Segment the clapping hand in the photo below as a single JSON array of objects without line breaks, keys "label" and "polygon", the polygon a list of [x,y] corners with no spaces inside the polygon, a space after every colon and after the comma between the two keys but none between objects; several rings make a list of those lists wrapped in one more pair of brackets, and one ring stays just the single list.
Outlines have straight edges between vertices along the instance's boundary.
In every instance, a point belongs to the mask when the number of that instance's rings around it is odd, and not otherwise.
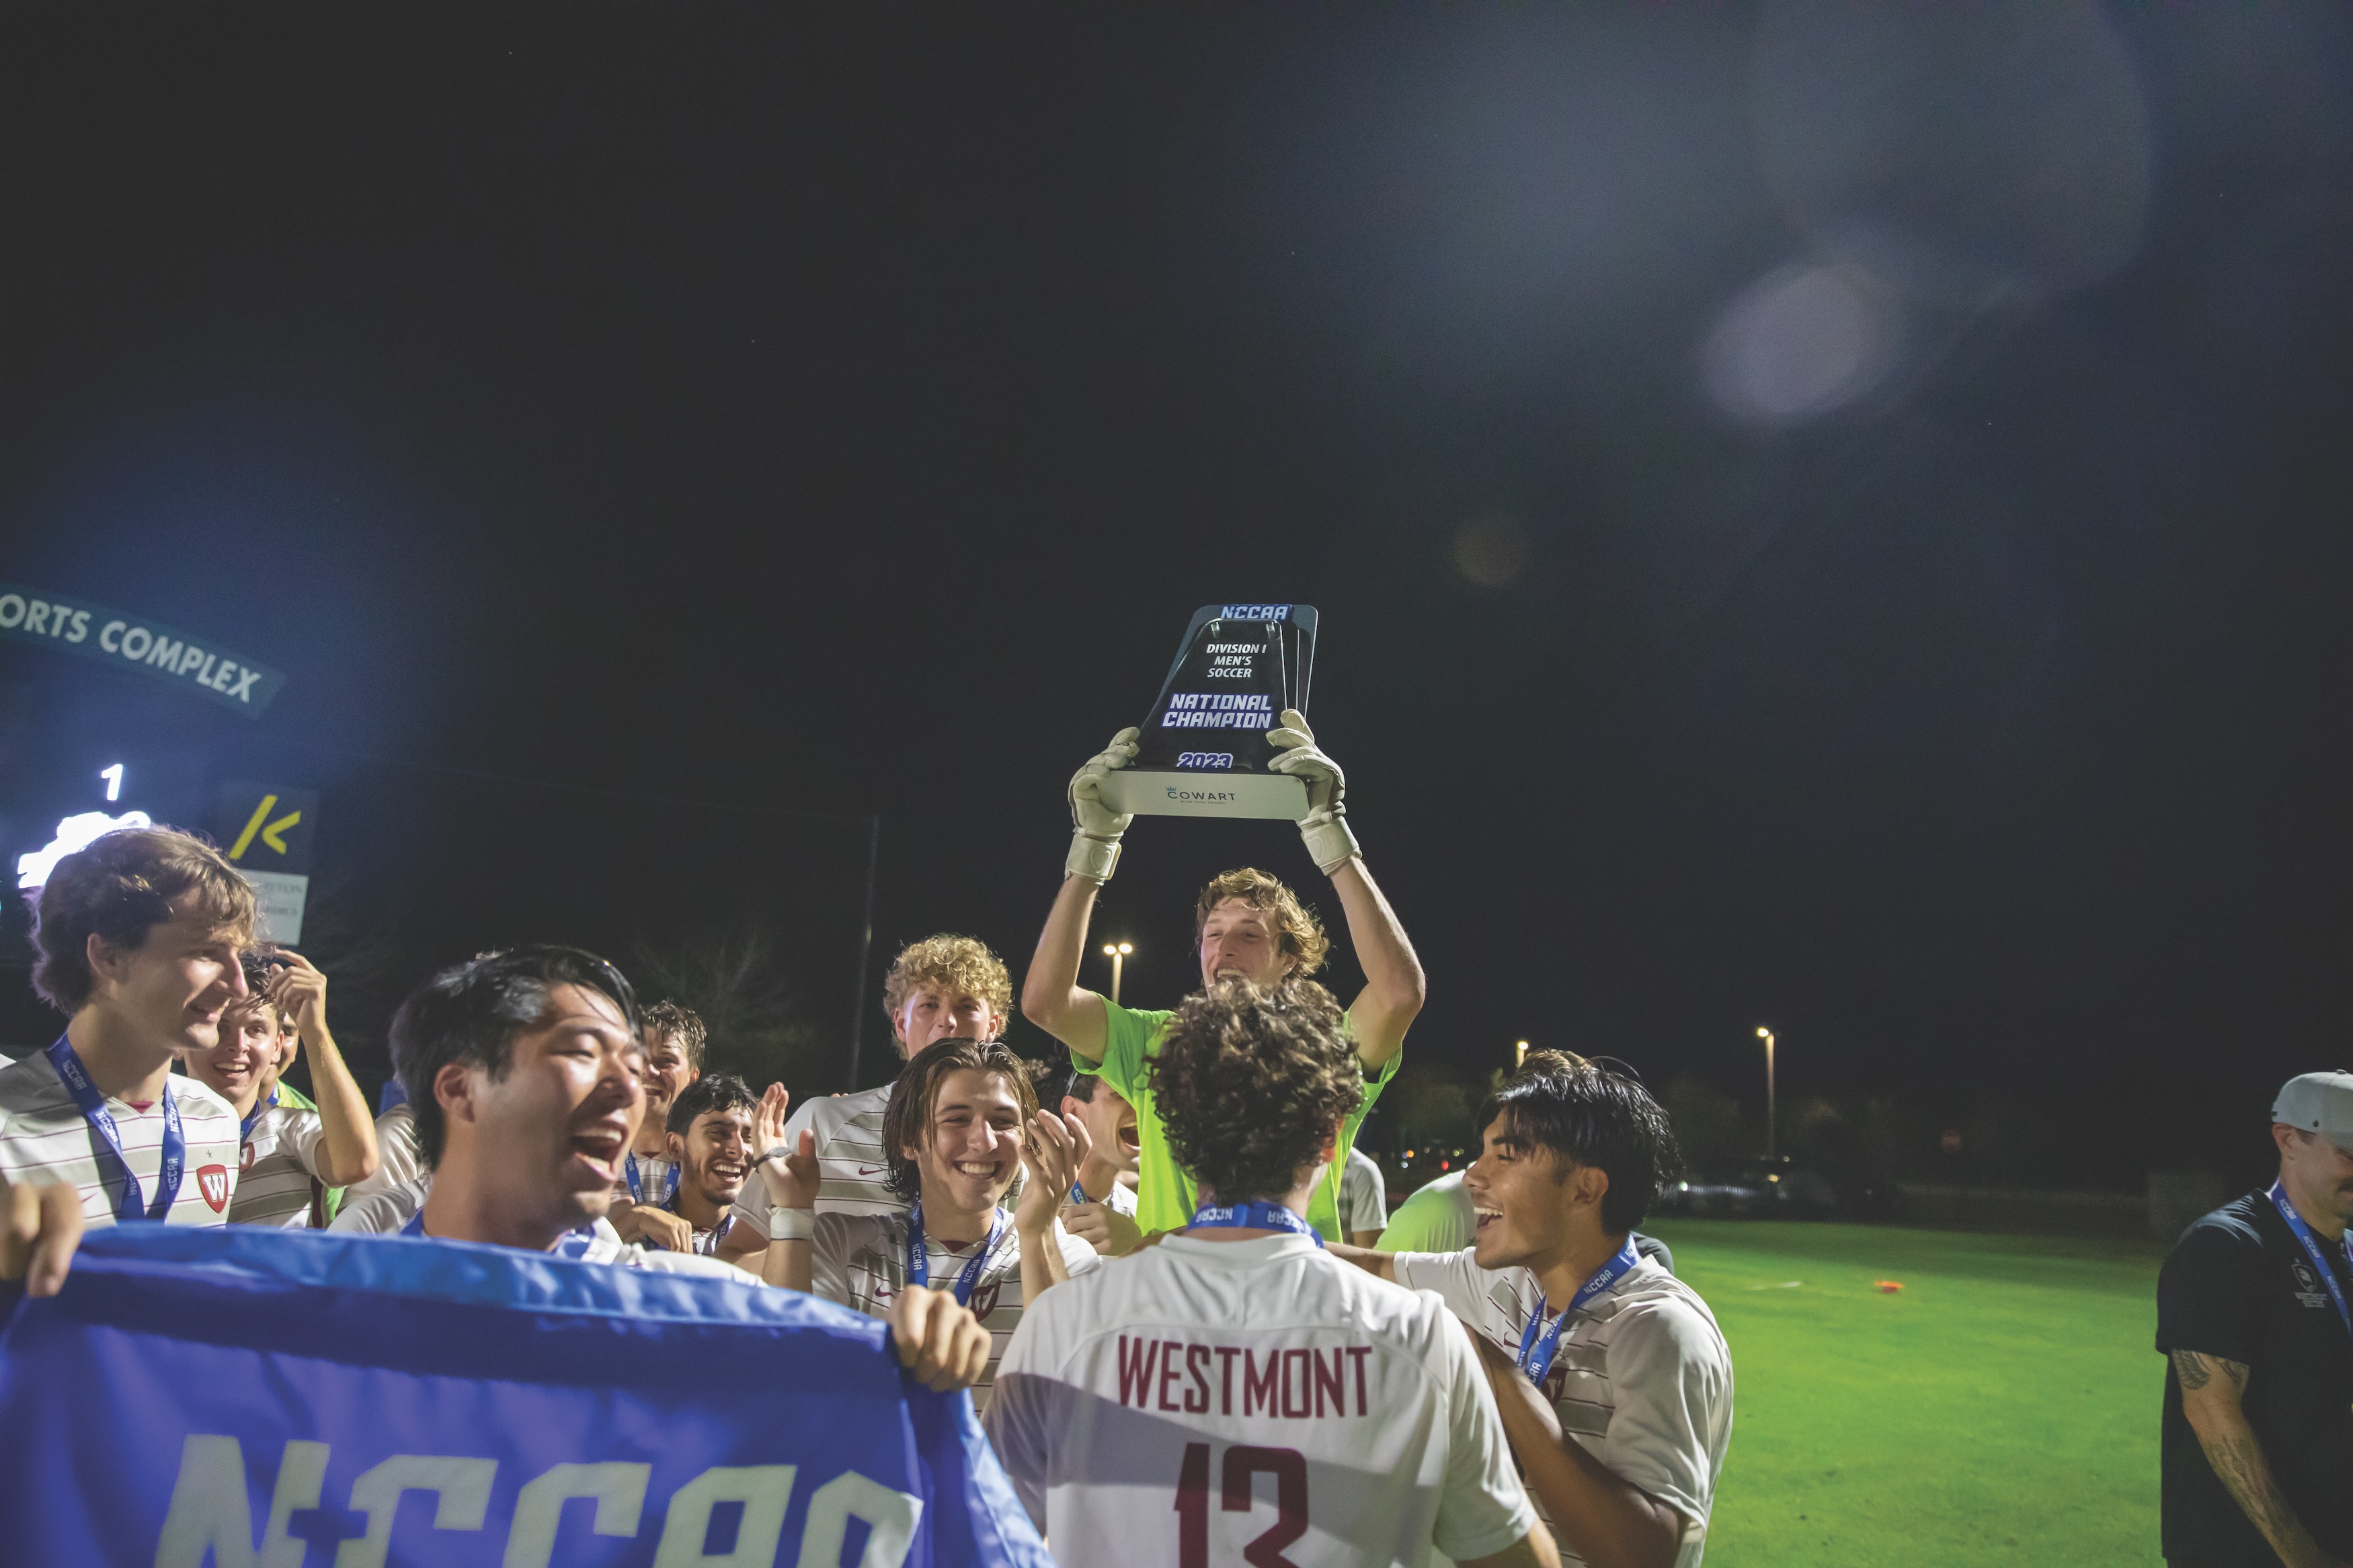
[{"label": "clapping hand", "polygon": [[1077,1118],[1061,1116],[1042,1109],[1037,1112],[1019,1150],[1026,1177],[1016,1216],[1017,1226],[1026,1234],[1040,1234],[1051,1229],[1057,1212],[1077,1177],[1077,1173],[1092,1150],[1086,1126]]},{"label": "clapping hand", "polygon": [[820,1184],[813,1129],[802,1130],[796,1148],[787,1150],[785,1135],[791,1096],[782,1084],[771,1083],[765,1091],[754,1117],[756,1143],[760,1152],[756,1161],[773,1206],[786,1209],[813,1209]]}]

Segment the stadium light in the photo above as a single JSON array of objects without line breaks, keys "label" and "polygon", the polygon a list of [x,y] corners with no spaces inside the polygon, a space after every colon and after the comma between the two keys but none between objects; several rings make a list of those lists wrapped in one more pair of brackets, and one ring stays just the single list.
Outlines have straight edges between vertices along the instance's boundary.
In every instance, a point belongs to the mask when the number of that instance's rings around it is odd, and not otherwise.
[{"label": "stadium light", "polygon": [[1119,1002],[1124,958],[1134,952],[1133,944],[1126,942],[1104,943],[1103,952],[1113,960],[1113,972],[1111,1000],[1116,1005]]},{"label": "stadium light", "polygon": [[1529,1047],[1529,1043],[1525,1040],[1516,1041],[1515,1055],[1515,1070],[1524,1066],[1525,1056]]},{"label": "stadium light", "polygon": [[1768,1029],[1759,1026],[1755,1032],[1765,1043],[1768,1103],[1767,1152],[1768,1162],[1777,1157],[1776,1136],[1777,1113],[1775,1081],[1775,1054],[1776,1036]]},{"label": "stadium light", "polygon": [[80,813],[59,821],[52,841],[40,849],[18,857],[19,889],[30,890],[41,888],[59,859],[82,849],[102,834],[121,828],[144,828],[153,825],[147,814],[135,809],[116,817],[101,812]]}]

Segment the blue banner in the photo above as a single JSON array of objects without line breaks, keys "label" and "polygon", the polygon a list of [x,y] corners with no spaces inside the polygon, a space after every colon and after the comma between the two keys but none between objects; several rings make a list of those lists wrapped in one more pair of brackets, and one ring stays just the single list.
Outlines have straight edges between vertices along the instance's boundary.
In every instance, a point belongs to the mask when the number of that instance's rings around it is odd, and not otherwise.
[{"label": "blue banner", "polygon": [[0,1297],[0,1426],[12,1453],[0,1468],[0,1563],[141,1564],[166,1568],[372,1568],[389,1563],[541,1568],[552,1563],[1050,1568],[1050,1562],[981,1434],[966,1394],[936,1395],[902,1375],[881,1323],[805,1295],[451,1243],[246,1227],[206,1229],[138,1222],[90,1233],[58,1298]]}]

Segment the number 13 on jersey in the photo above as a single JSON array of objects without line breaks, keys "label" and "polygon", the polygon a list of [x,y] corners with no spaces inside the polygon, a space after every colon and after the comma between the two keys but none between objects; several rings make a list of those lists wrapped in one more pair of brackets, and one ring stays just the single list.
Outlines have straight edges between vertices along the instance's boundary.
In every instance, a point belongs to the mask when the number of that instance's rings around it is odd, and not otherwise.
[{"label": "number 13 on jersey", "polygon": [[[1251,1568],[1298,1568],[1282,1552],[1303,1536],[1308,1529],[1307,1469],[1305,1457],[1297,1449],[1235,1445],[1225,1448],[1220,1482],[1221,1511],[1245,1513],[1254,1509],[1254,1479],[1262,1474],[1274,1478],[1277,1521],[1242,1547],[1242,1561]],[[1212,1445],[1206,1443],[1187,1444],[1174,1507],[1179,1517],[1179,1568],[1211,1568],[1208,1548]]]}]

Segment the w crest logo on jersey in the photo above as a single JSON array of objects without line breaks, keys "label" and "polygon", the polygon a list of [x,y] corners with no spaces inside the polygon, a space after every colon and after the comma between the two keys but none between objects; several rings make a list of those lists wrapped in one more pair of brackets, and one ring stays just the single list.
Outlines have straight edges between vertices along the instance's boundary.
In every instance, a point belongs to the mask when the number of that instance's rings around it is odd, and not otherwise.
[{"label": "w crest logo on jersey", "polygon": [[255,1145],[249,1141],[241,1145],[239,1167],[240,1174],[251,1171],[256,1156]]},{"label": "w crest logo on jersey", "polygon": [[200,1195],[215,1214],[223,1212],[228,1200],[230,1184],[227,1166],[216,1163],[200,1167],[195,1173]]},{"label": "w crest logo on jersey", "polygon": [[997,1309],[1003,1281],[998,1279],[976,1288],[969,1302],[969,1307],[976,1319],[985,1323]]}]

